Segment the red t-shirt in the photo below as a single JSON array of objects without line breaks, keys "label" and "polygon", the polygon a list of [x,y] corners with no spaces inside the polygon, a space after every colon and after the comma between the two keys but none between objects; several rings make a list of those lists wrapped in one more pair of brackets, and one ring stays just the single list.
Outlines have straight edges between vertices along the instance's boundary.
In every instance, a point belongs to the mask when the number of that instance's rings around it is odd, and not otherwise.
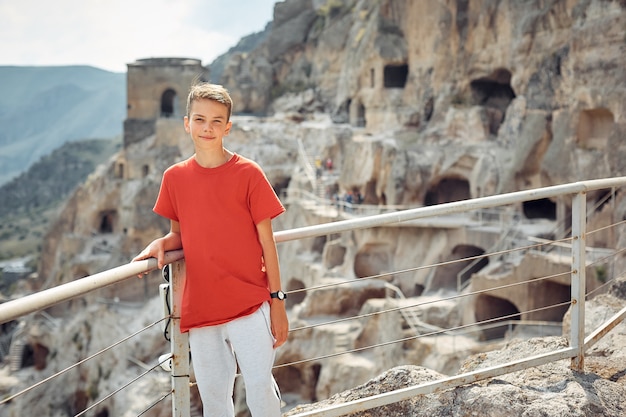
[{"label": "red t-shirt", "polygon": [[181,321],[181,331],[186,332],[191,328],[221,324],[252,313],[269,297],[267,277],[262,267],[262,248],[258,239],[256,224],[267,218],[273,219],[285,210],[262,170],[255,162],[235,154],[227,163],[216,168],[202,168],[193,157],[169,167],[164,173],[160,191],[154,209],[156,213],[179,223],[186,266],[186,279],[182,302]]}]

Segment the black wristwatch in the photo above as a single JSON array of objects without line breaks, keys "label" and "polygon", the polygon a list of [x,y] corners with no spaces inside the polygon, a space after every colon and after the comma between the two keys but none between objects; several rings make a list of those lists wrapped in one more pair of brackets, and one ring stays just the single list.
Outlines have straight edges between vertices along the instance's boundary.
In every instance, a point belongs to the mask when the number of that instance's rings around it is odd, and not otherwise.
[{"label": "black wristwatch", "polygon": [[275,298],[279,300],[284,300],[287,298],[287,294],[286,294],[282,291],[281,290],[274,292],[270,293],[270,297],[273,298]]}]

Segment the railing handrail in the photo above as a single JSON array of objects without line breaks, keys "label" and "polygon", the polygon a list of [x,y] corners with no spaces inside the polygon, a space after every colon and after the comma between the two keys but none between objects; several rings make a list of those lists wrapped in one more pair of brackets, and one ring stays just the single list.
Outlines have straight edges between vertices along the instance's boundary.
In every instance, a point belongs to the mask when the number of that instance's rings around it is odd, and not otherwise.
[{"label": "railing handrail", "polygon": [[293,240],[320,236],[357,229],[381,226],[429,217],[495,207],[495,206],[553,197],[564,194],[571,194],[612,187],[626,184],[626,177],[617,177],[604,179],[589,180],[528,190],[520,191],[441,204],[410,209],[402,211],[381,214],[359,218],[338,221],[326,224],[307,226],[289,230],[279,231],[273,233],[277,243]]},{"label": "railing handrail", "polygon": [[[0,324],[5,323],[23,316],[52,306],[61,302],[67,301],[93,291],[125,280],[157,268],[157,261],[154,257],[146,260],[134,262],[79,279],[31,294],[0,304]],[[169,264],[183,258],[183,250],[166,252],[164,261]]]}]

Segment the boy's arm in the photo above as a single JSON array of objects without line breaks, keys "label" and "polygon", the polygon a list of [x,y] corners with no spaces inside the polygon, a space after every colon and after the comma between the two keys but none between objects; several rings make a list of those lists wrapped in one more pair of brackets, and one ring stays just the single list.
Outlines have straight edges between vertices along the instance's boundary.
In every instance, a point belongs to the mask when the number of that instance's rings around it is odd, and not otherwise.
[{"label": "boy's arm", "polygon": [[[274,292],[281,290],[281,280],[278,256],[272,228],[271,219],[267,217],[256,225],[260,243],[262,247],[268,281],[269,291]],[[274,346],[275,348],[283,344],[287,339],[289,327],[286,311],[285,301],[272,298],[270,302],[270,313],[272,334],[276,340]]]},{"label": "boy's arm", "polygon": [[159,269],[163,268],[164,264],[164,253],[171,250],[182,249],[182,242],[180,234],[180,226],[177,221],[171,220],[171,225],[170,232],[164,236],[153,241],[131,261],[136,261],[151,258],[153,257],[157,259],[157,264]]}]

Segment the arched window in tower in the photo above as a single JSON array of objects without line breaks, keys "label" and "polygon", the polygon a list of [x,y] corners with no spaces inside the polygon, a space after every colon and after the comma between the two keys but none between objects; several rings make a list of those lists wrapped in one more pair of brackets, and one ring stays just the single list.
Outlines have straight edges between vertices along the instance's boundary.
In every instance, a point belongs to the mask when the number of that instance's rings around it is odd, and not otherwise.
[{"label": "arched window in tower", "polygon": [[178,104],[176,98],[176,92],[172,89],[168,89],[162,94],[161,101],[161,117],[167,118],[174,117],[179,114],[178,108]]},{"label": "arched window in tower", "polygon": [[120,162],[117,166],[116,177],[123,180],[124,176],[125,167],[124,163]]}]

